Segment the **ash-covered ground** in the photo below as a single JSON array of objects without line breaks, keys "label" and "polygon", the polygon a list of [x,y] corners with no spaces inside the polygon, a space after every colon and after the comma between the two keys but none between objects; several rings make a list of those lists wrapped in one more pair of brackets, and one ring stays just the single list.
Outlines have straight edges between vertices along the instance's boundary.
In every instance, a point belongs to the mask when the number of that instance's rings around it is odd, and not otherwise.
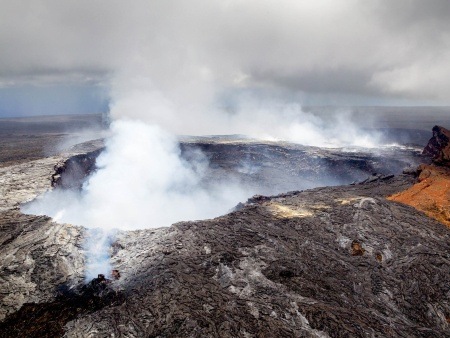
[{"label": "ash-covered ground", "polygon": [[[0,259],[0,337],[95,337],[187,337],[449,337],[450,305],[449,265],[450,231],[446,227],[410,207],[386,200],[386,196],[405,189],[415,182],[414,176],[401,173],[429,160],[420,154],[426,142],[425,131],[419,129],[385,129],[385,135],[389,142],[401,144],[373,149],[327,149],[302,146],[284,142],[263,142],[238,136],[182,137],[180,146],[183,157],[188,160],[199,149],[209,161],[202,185],[207,186],[217,181],[236,180],[252,194],[279,195],[270,197],[258,196],[242,201],[231,213],[209,220],[178,223],[170,227],[119,232],[108,250],[113,268],[120,272],[120,279],[103,283],[101,279],[85,284],[84,271],[86,261],[84,243],[86,232],[83,227],[53,222],[49,217],[22,214],[20,207],[51,188],[77,190],[90,174],[96,171],[95,160],[104,147],[101,139],[70,147],[85,137],[60,129],[50,122],[52,132],[25,128],[25,138],[15,136],[15,131],[9,128],[3,141],[10,148],[1,152]],[[71,138],[63,152],[57,146],[63,135]]]}]

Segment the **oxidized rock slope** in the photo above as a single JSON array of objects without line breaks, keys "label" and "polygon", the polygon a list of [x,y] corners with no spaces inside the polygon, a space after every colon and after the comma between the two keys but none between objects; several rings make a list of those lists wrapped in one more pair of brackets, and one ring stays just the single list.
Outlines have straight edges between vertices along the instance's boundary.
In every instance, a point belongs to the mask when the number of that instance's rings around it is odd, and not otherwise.
[{"label": "oxidized rock slope", "polygon": [[412,206],[418,210],[422,211],[427,215],[445,224],[450,227],[450,168],[433,165],[421,165],[418,170],[419,174],[418,180],[420,181],[408,189],[399,193],[392,195],[388,199],[406,204]]}]

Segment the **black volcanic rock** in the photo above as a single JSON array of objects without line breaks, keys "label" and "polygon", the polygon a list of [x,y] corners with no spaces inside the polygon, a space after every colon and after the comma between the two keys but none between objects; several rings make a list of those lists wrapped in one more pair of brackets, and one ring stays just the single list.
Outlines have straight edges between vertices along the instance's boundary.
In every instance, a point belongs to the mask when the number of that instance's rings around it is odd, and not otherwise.
[{"label": "black volcanic rock", "polygon": [[214,220],[179,223],[167,229],[125,232],[117,239],[122,248],[113,258],[113,265],[121,271],[123,278],[118,285],[127,295],[126,303],[102,309],[66,324],[67,336],[87,336],[95,332],[101,335],[167,337],[203,336],[218,337],[364,337],[368,335],[383,337],[447,337],[450,312],[448,276],[450,272],[450,230],[409,207],[387,201],[382,197],[411,185],[412,177],[398,177],[353,186],[322,188],[265,198],[255,197],[240,210]]},{"label": "black volcanic rock", "polygon": [[[66,337],[108,336],[163,337],[368,337],[449,337],[448,322],[450,315],[450,286],[448,282],[450,253],[450,233],[449,229],[412,208],[385,200],[383,196],[392,194],[411,185],[414,180],[412,176],[399,176],[348,186],[321,188],[299,192],[292,192],[271,197],[256,196],[243,205],[240,210],[211,220],[178,223],[169,228],[122,232],[114,244],[112,263],[121,273],[121,278],[107,287],[120,293],[120,297],[95,309],[81,303],[78,315],[58,316],[63,322],[39,315],[55,302],[66,304],[62,298],[34,303],[33,311],[27,311],[27,332],[33,332],[32,327],[63,325]],[[24,325],[23,317],[11,314],[0,328],[2,333],[17,332],[17,325]],[[24,235],[18,234],[9,244],[19,240]],[[30,304],[24,304],[23,309],[29,309]]]},{"label": "black volcanic rock", "polygon": [[301,189],[299,182],[311,179],[314,186],[326,175],[335,178],[334,185],[347,172],[346,181],[374,174],[365,183],[284,193],[276,196],[256,195],[227,215],[210,220],[178,223],[168,228],[121,232],[111,247],[112,266],[120,272],[120,279],[104,284],[102,277],[84,285],[83,228],[65,224],[55,224],[48,217],[25,215],[18,210],[19,204],[50,186],[51,170],[56,162],[69,163],[60,174],[70,176],[69,187],[77,188],[85,178],[84,167],[93,170],[94,157],[84,161],[89,151],[72,162],[65,159],[47,159],[0,170],[5,198],[0,207],[0,337],[158,337],[447,337],[450,317],[450,286],[448,282],[450,254],[450,230],[410,207],[387,201],[384,197],[406,189],[416,181],[412,176],[391,176],[407,164],[423,158],[416,152],[409,150],[389,150],[374,154],[275,144],[182,143],[182,154],[200,147],[210,160],[209,178],[213,180],[226,174],[239,172],[245,183],[270,184],[277,188]]},{"label": "black volcanic rock", "polygon": [[427,155],[432,157],[435,164],[449,166],[450,162],[450,131],[440,126],[434,126],[432,130],[433,131],[433,135],[424,149],[422,154]]}]

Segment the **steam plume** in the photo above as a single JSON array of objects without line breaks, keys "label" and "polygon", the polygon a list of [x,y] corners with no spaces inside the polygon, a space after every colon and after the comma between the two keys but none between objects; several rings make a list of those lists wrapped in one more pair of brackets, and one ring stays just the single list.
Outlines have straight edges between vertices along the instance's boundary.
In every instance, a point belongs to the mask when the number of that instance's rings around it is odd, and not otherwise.
[{"label": "steam plume", "polygon": [[117,120],[111,124],[111,137],[106,140],[106,149],[97,160],[98,170],[86,181],[81,192],[53,190],[23,208],[26,213],[49,215],[59,222],[83,225],[89,228],[88,239],[85,243],[85,249],[87,261],[86,276],[92,277],[99,273],[108,274],[109,268],[108,248],[116,231],[168,226],[178,221],[211,218],[225,213],[238,203],[246,198],[248,193],[232,182],[220,182],[208,186],[202,183],[202,178],[207,165],[206,159],[199,154],[193,154],[188,162],[180,157],[180,151],[176,137],[166,132],[157,126],[129,120]]}]

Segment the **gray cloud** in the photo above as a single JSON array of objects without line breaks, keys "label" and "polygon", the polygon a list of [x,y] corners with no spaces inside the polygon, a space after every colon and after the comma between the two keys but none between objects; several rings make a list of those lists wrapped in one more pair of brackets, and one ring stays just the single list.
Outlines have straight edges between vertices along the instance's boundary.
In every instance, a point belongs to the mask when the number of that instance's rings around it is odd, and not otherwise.
[{"label": "gray cloud", "polygon": [[0,86],[8,87],[25,83],[39,85],[51,82],[105,83],[139,75],[150,79],[154,87],[176,102],[186,102],[212,96],[223,90],[264,87],[295,93],[321,93],[435,100],[448,103],[450,88],[450,6],[447,1],[388,1],[366,2],[351,0],[308,1],[270,0],[208,0],[166,0],[125,2],[121,1],[55,1],[5,1],[0,3]]}]

